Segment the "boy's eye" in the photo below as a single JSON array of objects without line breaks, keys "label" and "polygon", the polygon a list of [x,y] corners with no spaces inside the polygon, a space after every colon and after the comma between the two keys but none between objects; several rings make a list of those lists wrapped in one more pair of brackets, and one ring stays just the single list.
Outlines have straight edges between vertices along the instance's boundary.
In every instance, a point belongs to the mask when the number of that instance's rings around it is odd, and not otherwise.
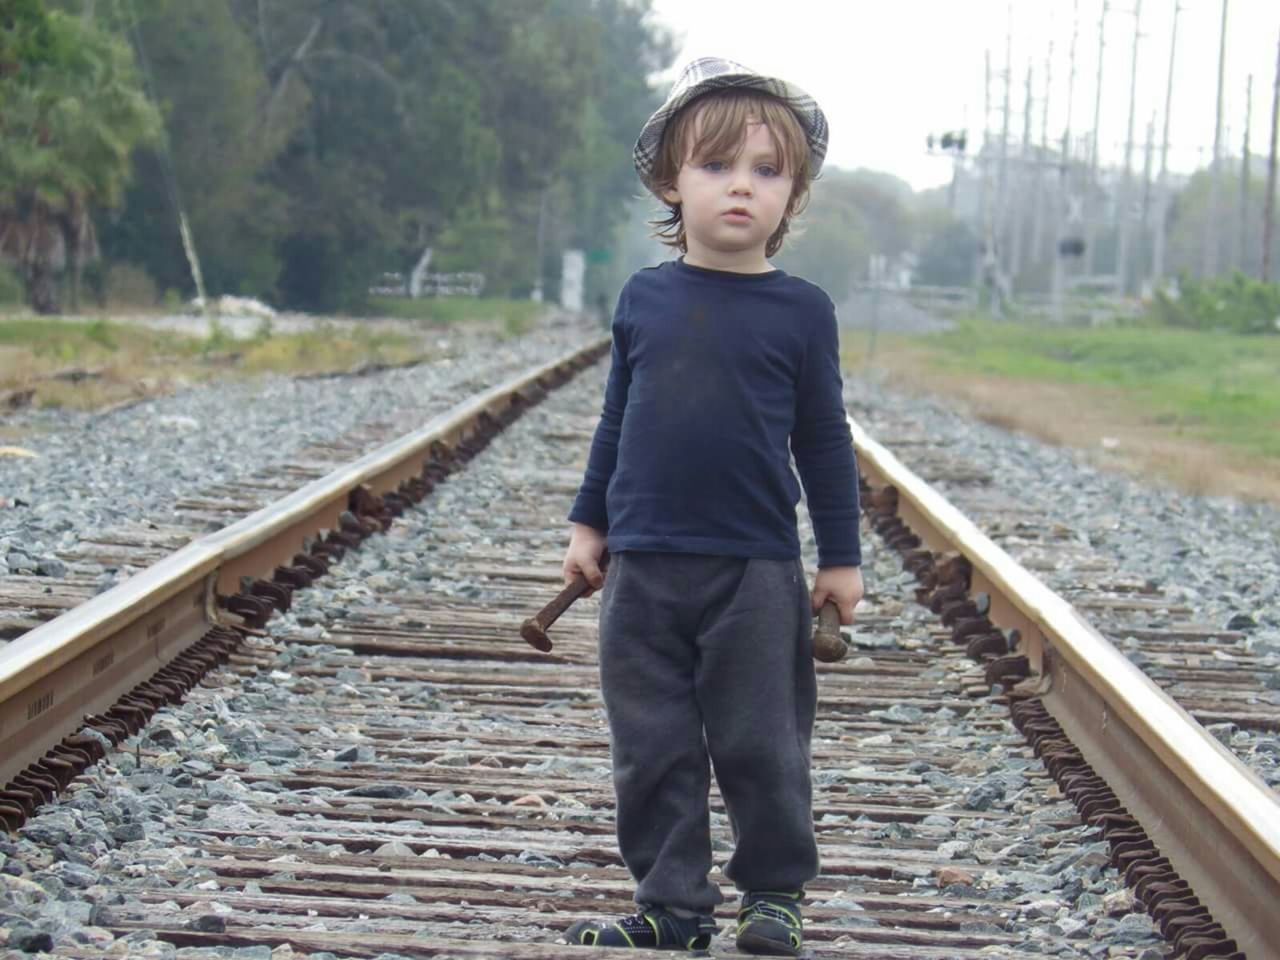
[{"label": "boy's eye", "polygon": [[763,164],[756,167],[756,172],[760,175],[766,177],[773,177],[779,175],[777,168],[769,164]]},{"label": "boy's eye", "polygon": [[711,160],[703,163],[703,169],[712,172],[720,172],[727,168],[727,166],[725,162],[721,160]]}]

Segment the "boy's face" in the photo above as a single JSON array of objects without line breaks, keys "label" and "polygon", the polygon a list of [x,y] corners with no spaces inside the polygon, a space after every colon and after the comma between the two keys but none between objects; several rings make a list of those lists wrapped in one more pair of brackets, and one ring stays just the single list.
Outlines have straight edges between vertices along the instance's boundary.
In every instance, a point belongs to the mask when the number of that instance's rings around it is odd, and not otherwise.
[{"label": "boy's face", "polygon": [[766,245],[785,215],[792,192],[793,176],[781,173],[782,161],[768,128],[760,122],[749,122],[739,155],[686,157],[674,186],[662,193],[667,203],[680,203],[688,250],[685,260],[692,265],[741,272],[760,272],[770,269],[765,256]]}]

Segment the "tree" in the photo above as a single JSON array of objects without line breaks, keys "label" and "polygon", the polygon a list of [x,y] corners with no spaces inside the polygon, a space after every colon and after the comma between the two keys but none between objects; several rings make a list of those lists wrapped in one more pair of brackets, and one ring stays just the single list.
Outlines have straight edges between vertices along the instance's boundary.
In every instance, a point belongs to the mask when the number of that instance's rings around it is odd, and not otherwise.
[{"label": "tree", "polygon": [[17,261],[31,305],[41,312],[53,312],[59,306],[55,274],[64,267],[70,272],[72,305],[77,301],[82,266],[98,249],[91,208],[119,204],[129,173],[132,148],[155,138],[158,131],[158,114],[143,93],[131,52],[122,38],[91,20],[48,9],[34,0],[15,0],[2,22],[4,39],[0,52],[0,98],[6,106],[0,117],[0,253]]},{"label": "tree", "polygon": [[866,278],[871,254],[880,254],[892,259],[911,248],[912,240],[911,188],[906,183],[888,174],[866,170],[849,171],[829,167],[812,186],[810,204],[797,223],[794,235],[778,260],[784,267],[822,286],[836,303],[841,301],[851,292],[853,280]]},{"label": "tree", "polygon": [[934,286],[968,286],[973,282],[974,268],[979,249],[979,239],[971,227],[960,220],[950,220],[923,239],[915,279],[919,284]]},{"label": "tree", "polygon": [[[1171,274],[1183,271],[1198,275],[1203,264],[1203,246],[1206,234],[1205,219],[1209,214],[1209,174],[1206,169],[1196,172],[1173,200],[1168,226],[1167,264]],[[1230,238],[1241,234],[1240,210],[1237,198],[1240,192],[1239,172],[1228,169],[1223,172],[1220,184],[1220,196],[1233,198],[1233,202],[1222,204],[1218,234],[1223,243],[1217,259],[1223,275],[1228,275],[1235,268],[1255,277],[1259,269],[1261,249],[1262,219],[1260,212],[1265,206],[1266,183],[1263,178],[1254,177],[1249,184],[1245,241],[1240,262],[1229,262]],[[1280,272],[1273,264],[1273,281],[1280,280]]]},{"label": "tree", "polygon": [[[57,21],[68,44],[49,48],[82,57],[95,46],[67,32],[78,24],[129,53],[120,38],[131,40],[163,122],[167,138],[134,136],[123,118],[93,110],[131,157],[134,180],[122,212],[103,218],[119,189],[95,189],[78,195],[99,222],[104,256],[141,264],[162,287],[190,293],[191,281],[176,228],[177,205],[185,211],[210,291],[252,294],[295,308],[323,311],[360,309],[372,281],[387,270],[405,271],[431,245],[438,267],[484,271],[490,293],[526,293],[557,261],[562,246],[583,246],[604,260],[636,186],[629,157],[636,130],[658,101],[646,78],[670,59],[670,39],[649,22],[649,0],[201,0],[146,0],[136,21],[121,15],[136,6],[129,0],[8,0],[40,25]],[[36,103],[71,82],[52,68],[45,75],[22,77]],[[10,32],[4,49],[18,49],[17,34]]]},{"label": "tree", "polygon": [[[162,288],[194,293],[189,267],[180,242],[175,204],[180,199],[195,239],[206,283],[211,290],[263,297],[273,296],[281,268],[277,241],[289,218],[288,197],[260,176],[264,168],[280,151],[306,111],[306,94],[299,89],[274,98],[253,41],[237,21],[227,0],[203,0],[199,3],[153,2],[138,6],[143,13],[131,35],[149,67],[153,94],[163,113],[167,137],[153,147],[135,152],[135,177],[122,214],[109,220],[101,236],[106,257],[140,263]],[[271,122],[263,118],[270,104]]]}]

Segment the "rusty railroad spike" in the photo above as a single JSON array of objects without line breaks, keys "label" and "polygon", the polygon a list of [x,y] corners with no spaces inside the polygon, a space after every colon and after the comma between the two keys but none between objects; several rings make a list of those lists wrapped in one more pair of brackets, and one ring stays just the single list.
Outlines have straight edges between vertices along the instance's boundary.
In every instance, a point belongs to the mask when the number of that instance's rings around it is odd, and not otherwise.
[{"label": "rusty railroad spike", "polygon": [[[584,576],[579,575],[536,615],[525,620],[521,627],[520,636],[533,647],[542,652],[548,652],[553,648],[547,632],[560,616],[579,598],[593,589]],[[606,549],[599,558],[599,566],[602,572],[607,572],[609,555]]]},{"label": "rusty railroad spike", "polygon": [[525,620],[521,626],[520,635],[534,648],[543,652],[549,652],[553,646],[546,632],[572,603],[592,588],[584,576],[579,575],[536,615]]},{"label": "rusty railroad spike", "polygon": [[840,632],[840,618],[838,608],[833,601],[828,600],[823,605],[819,613],[817,626],[813,636],[813,655],[816,660],[828,663],[838,662],[844,659],[849,649]]},{"label": "rusty railroad spike", "polygon": [[[534,616],[526,619],[521,626],[520,635],[532,647],[542,652],[549,652],[553,647],[547,631],[575,601],[592,589],[585,577],[580,574]],[[834,602],[828,600],[820,610],[817,627],[813,636],[813,655],[816,660],[830,663],[839,662],[847,656],[848,646],[841,636],[839,612]]]}]

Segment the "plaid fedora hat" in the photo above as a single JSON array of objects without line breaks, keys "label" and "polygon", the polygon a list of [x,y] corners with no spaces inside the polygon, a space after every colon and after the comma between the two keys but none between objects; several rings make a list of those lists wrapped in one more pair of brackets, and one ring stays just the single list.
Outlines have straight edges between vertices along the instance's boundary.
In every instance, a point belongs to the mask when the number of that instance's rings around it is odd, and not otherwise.
[{"label": "plaid fedora hat", "polygon": [[810,175],[815,178],[821,170],[828,145],[828,126],[824,113],[812,97],[795,85],[780,79],[761,75],[742,65],[726,59],[708,57],[695,60],[686,66],[674,84],[667,100],[645,123],[633,149],[633,161],[638,174],[646,186],[653,190],[652,174],[659,152],[662,136],[668,122],[683,108],[699,96],[714,90],[738,88],[760,91],[782,100],[796,115],[806,136],[810,151]]}]

